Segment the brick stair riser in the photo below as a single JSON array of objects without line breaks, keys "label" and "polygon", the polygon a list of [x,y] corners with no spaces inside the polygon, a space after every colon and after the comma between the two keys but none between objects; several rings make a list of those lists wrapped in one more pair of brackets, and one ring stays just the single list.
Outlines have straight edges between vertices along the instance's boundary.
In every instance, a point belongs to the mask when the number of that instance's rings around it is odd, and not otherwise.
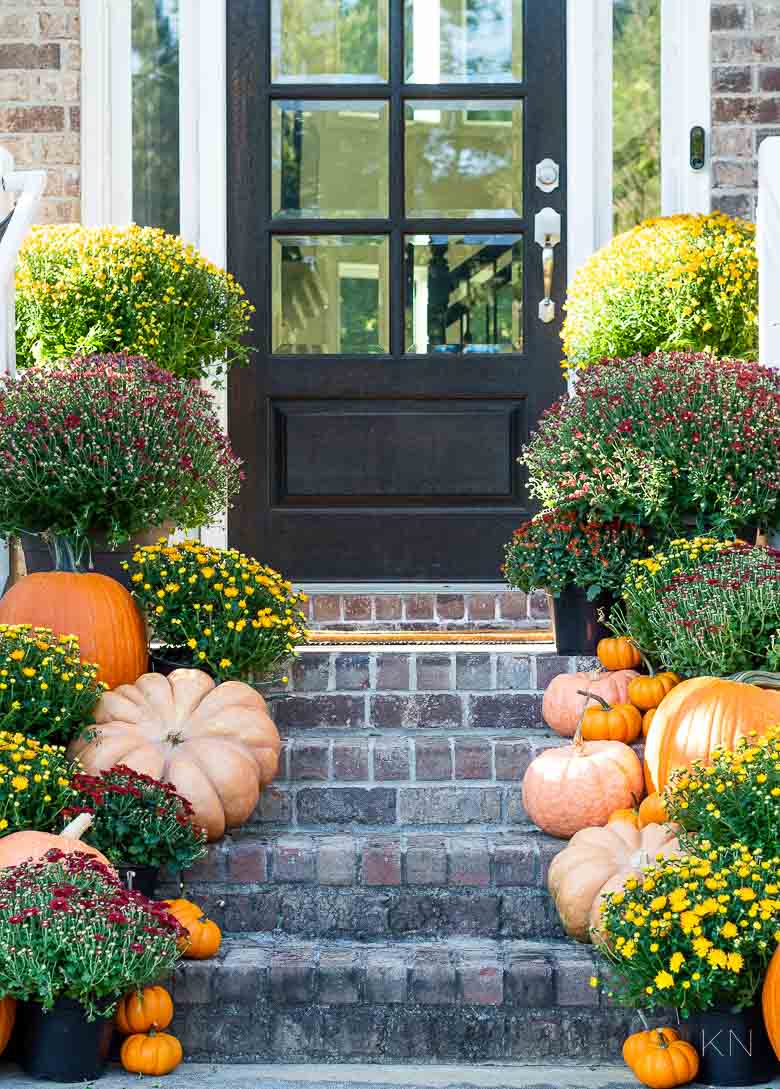
[{"label": "brick stair riser", "polygon": [[607,1008],[587,983],[595,967],[590,950],[528,943],[516,954],[496,946],[494,952],[464,946],[374,946],[363,949],[347,944],[313,952],[302,943],[292,953],[238,946],[219,964],[188,962],[180,967],[172,989],[177,1014],[174,1026],[189,1058],[216,1061],[228,1055],[233,1062],[267,1059],[279,1061],[487,1061],[501,1059],[525,1061],[616,1058],[626,1034],[637,1026],[631,1012]]},{"label": "brick stair riser", "polygon": [[380,593],[368,594],[346,593],[312,593],[304,608],[310,628],[317,630],[430,630],[438,628],[445,630],[484,628],[490,630],[515,629],[525,626],[538,626],[550,623],[547,596],[541,592],[528,595],[518,591],[456,593]]},{"label": "brick stair riser", "polygon": [[283,735],[299,730],[412,729],[540,729],[543,692],[557,674],[592,667],[595,659],[517,653],[513,651],[485,653],[358,653],[306,651],[292,667],[289,696],[272,703],[272,714]]}]

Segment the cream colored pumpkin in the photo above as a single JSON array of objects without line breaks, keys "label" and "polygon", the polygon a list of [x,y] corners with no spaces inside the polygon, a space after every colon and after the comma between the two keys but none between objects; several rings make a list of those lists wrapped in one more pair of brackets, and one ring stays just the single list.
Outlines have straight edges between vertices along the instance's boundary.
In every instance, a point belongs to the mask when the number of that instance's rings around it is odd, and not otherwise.
[{"label": "cream colored pumpkin", "polygon": [[257,804],[261,788],[272,780],[278,769],[280,738],[261,695],[245,683],[230,681],[218,685],[206,674],[197,670],[179,669],[168,675],[144,673],[135,684],[123,685],[103,695],[95,710],[95,724],[70,745],[70,755],[79,758],[88,773],[97,773],[119,764],[171,783],[194,807],[193,823],[204,828],[210,841],[219,839],[227,828],[237,827],[246,821]]},{"label": "cream colored pumpkin", "polygon": [[679,847],[673,826],[650,824],[640,830],[628,820],[616,820],[603,827],[585,828],[575,834],[567,846],[552,861],[548,876],[548,887],[566,933],[582,942],[591,941],[592,931],[598,932],[600,923],[600,906],[605,895],[620,889],[629,877],[638,875],[642,866],[651,865],[658,854],[668,856],[677,852]]}]

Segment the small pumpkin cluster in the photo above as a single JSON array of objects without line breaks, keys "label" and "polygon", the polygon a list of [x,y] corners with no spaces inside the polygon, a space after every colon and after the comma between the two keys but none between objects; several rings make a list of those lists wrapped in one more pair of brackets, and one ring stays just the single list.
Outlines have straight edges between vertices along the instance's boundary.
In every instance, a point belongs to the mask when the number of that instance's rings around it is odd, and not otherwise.
[{"label": "small pumpkin cluster", "polygon": [[120,1051],[120,1058],[123,1066],[127,1071],[141,1075],[158,1076],[167,1074],[174,1070],[182,1060],[183,1052],[180,1040],[165,1031],[173,1021],[174,1007],[170,994],[163,986],[155,985],[131,992],[123,997],[118,1006],[115,1016],[115,1027],[124,1037]]}]

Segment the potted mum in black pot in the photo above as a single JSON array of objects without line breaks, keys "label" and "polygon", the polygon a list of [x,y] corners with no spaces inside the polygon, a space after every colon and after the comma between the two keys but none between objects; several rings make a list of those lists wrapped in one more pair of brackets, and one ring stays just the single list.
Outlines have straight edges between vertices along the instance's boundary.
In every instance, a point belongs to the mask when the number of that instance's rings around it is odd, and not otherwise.
[{"label": "potted mum in black pot", "polygon": [[162,904],[154,904],[139,894],[126,891],[112,870],[94,857],[81,853],[64,854],[56,848],[40,859],[4,869],[0,881],[0,993],[24,1002],[21,1027],[20,1058],[24,1070],[34,1077],[56,1081],[73,1082],[96,1078],[103,1070],[112,1031],[111,1018],[118,1000],[127,993],[170,973],[180,955],[180,941],[186,934]]},{"label": "potted mum in black pot", "polygon": [[63,813],[63,819],[70,820],[80,812],[92,813],[93,821],[83,839],[110,860],[129,889],[153,898],[160,867],[178,871],[189,868],[206,854],[206,834],[193,825],[191,804],[176,792],[173,786],[119,764],[99,775],[75,774],[72,780],[73,802]]}]

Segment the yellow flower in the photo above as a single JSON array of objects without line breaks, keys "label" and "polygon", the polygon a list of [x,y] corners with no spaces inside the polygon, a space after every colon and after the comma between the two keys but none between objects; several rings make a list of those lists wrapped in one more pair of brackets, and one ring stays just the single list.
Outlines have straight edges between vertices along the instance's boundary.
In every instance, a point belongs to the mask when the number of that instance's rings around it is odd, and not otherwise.
[{"label": "yellow flower", "polygon": [[24,775],[16,775],[11,780],[11,784],[15,791],[20,792],[25,790],[29,786],[29,781]]},{"label": "yellow flower", "polygon": [[36,674],[36,670],[32,667],[24,667],[22,670],[23,675],[28,678],[33,678]]},{"label": "yellow flower", "polygon": [[10,653],[9,657],[15,661],[19,661],[23,660],[24,656],[24,652],[20,649],[16,649]]},{"label": "yellow flower", "polygon": [[685,963],[685,958],[681,952],[677,951],[671,956],[669,966],[671,972],[676,973],[680,970],[680,967]]},{"label": "yellow flower", "polygon": [[728,969],[736,974],[740,972],[744,965],[744,960],[741,954],[737,953],[729,953],[727,957],[727,965]]},{"label": "yellow flower", "polygon": [[736,937],[739,932],[737,927],[730,921],[725,923],[720,932],[723,937],[728,939]]},{"label": "yellow flower", "polygon": [[655,977],[654,981],[657,987],[661,990],[670,988],[674,986],[674,977],[665,971],[660,971]]},{"label": "yellow flower", "polygon": [[219,662],[219,668],[228,668],[232,663],[231,659],[226,658],[222,658]]}]

